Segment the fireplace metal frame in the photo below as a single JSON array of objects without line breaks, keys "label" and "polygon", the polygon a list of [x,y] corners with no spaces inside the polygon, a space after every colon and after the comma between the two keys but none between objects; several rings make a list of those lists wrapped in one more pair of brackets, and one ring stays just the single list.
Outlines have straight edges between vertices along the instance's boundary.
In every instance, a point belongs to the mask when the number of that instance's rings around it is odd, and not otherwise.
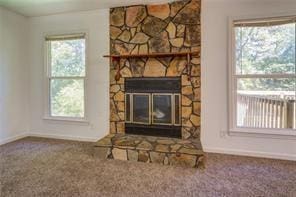
[{"label": "fireplace metal frame", "polygon": [[[130,112],[129,117],[130,115],[130,120],[125,120],[125,123],[135,124],[152,125],[157,125],[180,126],[181,124],[181,118],[179,115],[179,121],[178,119],[179,124],[176,123],[176,116],[175,111],[176,113],[175,106],[176,102],[175,101],[175,97],[178,96],[179,98],[179,104],[178,102],[179,108],[179,114],[181,114],[181,94],[169,93],[126,93],[125,96],[125,117],[127,117],[127,101],[126,97],[129,96],[130,98],[130,104],[129,102],[130,108]],[[154,105],[153,101],[153,97],[156,96],[163,96],[161,95],[166,95],[171,97],[171,123],[156,123],[154,122],[153,113],[153,105]],[[149,103],[148,105],[149,111],[149,115],[148,119],[149,119],[148,123],[146,122],[140,122],[134,121],[134,115],[133,110],[134,106],[133,100],[135,95],[143,95],[148,96]]]},{"label": "fireplace metal frame", "polygon": [[[125,132],[129,134],[141,135],[158,136],[167,137],[182,138],[182,108],[181,104],[182,100],[181,93],[181,77],[129,77],[125,79],[124,85],[125,95]],[[153,117],[152,110],[152,100],[154,95],[171,95],[171,100],[172,104],[171,109],[171,114],[172,116],[170,124],[162,123],[158,123],[152,122]],[[133,95],[149,95],[149,120],[150,118],[149,124],[142,122],[133,122]],[[175,106],[176,102],[176,98],[178,98],[178,106],[179,110],[177,112]],[[127,108],[127,103],[128,97],[129,95],[129,108]],[[129,120],[127,114],[128,110],[130,111],[129,116]],[[178,112],[178,119],[175,117]]]}]

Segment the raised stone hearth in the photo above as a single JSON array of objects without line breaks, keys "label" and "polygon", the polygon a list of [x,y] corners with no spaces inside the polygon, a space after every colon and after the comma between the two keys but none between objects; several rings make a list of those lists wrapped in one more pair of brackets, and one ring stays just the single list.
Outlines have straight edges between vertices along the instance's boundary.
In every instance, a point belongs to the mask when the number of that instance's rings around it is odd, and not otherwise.
[{"label": "raised stone hearth", "polygon": [[165,165],[173,165],[191,167],[201,167],[205,164],[203,162],[204,158],[203,153],[200,142],[197,140],[186,140],[171,138],[160,137],[144,136],[137,135],[117,134],[110,134],[98,141],[95,145],[95,155],[100,158],[104,159],[105,158],[123,160],[136,161],[150,163],[157,163]]}]

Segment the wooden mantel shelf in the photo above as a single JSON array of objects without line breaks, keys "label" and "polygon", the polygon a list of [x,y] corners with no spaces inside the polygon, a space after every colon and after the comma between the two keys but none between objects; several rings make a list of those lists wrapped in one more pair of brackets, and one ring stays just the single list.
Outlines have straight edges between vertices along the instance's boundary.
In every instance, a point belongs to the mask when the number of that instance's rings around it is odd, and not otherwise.
[{"label": "wooden mantel shelf", "polygon": [[160,53],[142,54],[131,54],[113,55],[105,55],[102,57],[109,58],[119,59],[122,58],[145,58],[145,57],[149,58],[166,57],[175,57],[190,56],[190,57],[194,56],[198,56],[200,54],[197,51],[195,52],[180,52],[164,53]]},{"label": "wooden mantel shelf", "polygon": [[115,80],[117,81],[121,78],[120,69],[121,71],[120,59],[139,58],[149,58],[168,57],[187,57],[187,62],[186,69],[188,77],[188,80],[190,80],[191,76],[191,70],[192,66],[191,66],[190,62],[193,56],[198,56],[199,54],[198,50],[193,52],[180,52],[164,53],[160,53],[142,54],[131,54],[113,55],[105,55],[102,57],[109,58],[114,62],[117,62],[117,72],[115,76]]}]

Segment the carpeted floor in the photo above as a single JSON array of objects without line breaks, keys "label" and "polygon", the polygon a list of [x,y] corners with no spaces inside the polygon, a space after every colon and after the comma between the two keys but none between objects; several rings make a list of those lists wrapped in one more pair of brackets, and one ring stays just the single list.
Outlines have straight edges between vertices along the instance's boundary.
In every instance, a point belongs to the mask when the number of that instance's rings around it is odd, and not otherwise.
[{"label": "carpeted floor", "polygon": [[92,158],[92,144],[79,142],[33,138],[26,138],[0,147],[0,197],[13,196],[19,197],[48,196],[127,196],[159,196],[163,197],[182,196],[186,197],[193,196],[232,196],[236,197],[243,196],[285,196],[296,197],[296,162],[274,160],[222,155],[218,154],[208,154],[207,167],[205,170],[198,170],[194,169],[133,162],[128,162],[112,160],[100,160]]}]

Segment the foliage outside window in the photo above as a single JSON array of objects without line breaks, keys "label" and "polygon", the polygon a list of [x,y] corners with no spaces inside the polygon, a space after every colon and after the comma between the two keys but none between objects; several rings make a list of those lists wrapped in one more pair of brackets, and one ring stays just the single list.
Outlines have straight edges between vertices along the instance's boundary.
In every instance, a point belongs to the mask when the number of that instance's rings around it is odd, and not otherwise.
[{"label": "foliage outside window", "polygon": [[47,77],[48,75],[49,99],[49,116],[53,117],[72,118],[79,118],[81,119],[85,117],[85,78],[86,74],[85,63],[85,37],[83,34],[75,35],[52,36],[46,37],[48,70]]},{"label": "foliage outside window", "polygon": [[284,17],[280,18],[272,18],[253,20],[238,20],[233,22],[233,33],[234,37],[233,52],[233,61],[231,69],[231,106],[232,110],[231,127],[236,128],[279,129],[296,129],[296,63],[295,47],[296,29],[296,17]]}]

